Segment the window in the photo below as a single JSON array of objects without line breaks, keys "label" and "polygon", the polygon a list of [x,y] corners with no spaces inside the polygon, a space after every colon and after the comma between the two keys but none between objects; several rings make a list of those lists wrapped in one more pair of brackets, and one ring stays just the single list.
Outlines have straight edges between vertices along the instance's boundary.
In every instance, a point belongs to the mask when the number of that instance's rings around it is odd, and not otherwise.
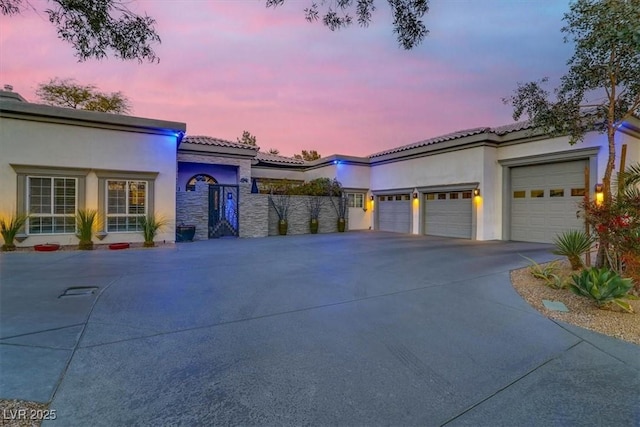
[{"label": "window", "polygon": [[396,195],[395,198],[395,200],[400,201],[402,200],[402,195]]},{"label": "window", "polygon": [[564,189],[551,189],[550,192],[550,197],[564,197]]},{"label": "window", "polygon": [[585,189],[583,188],[572,188],[571,191],[571,195],[572,197],[576,197],[578,196],[583,197],[585,194]]},{"label": "window", "polygon": [[543,198],[544,196],[544,190],[531,190],[530,193],[530,197],[533,198]]},{"label": "window", "polygon": [[457,199],[459,198],[459,194],[454,192],[450,193],[449,194],[449,199],[452,200]]},{"label": "window", "polygon": [[107,232],[116,232],[140,231],[142,220],[147,214],[147,190],[148,186],[146,181],[122,180],[107,180]]},{"label": "window", "polygon": [[427,200],[434,200],[435,198],[435,193],[427,193],[426,196]]},{"label": "window", "polygon": [[192,177],[186,184],[185,191],[196,191],[196,182],[203,182],[210,185],[217,184],[217,180],[211,176],[206,174],[199,174]]},{"label": "window", "polygon": [[347,193],[348,203],[348,207],[353,208],[363,208],[364,206],[364,194],[362,193]]},{"label": "window", "polygon": [[438,193],[437,199],[440,200],[445,200],[446,198],[446,193]]},{"label": "window", "polygon": [[526,191],[522,190],[515,190],[517,191],[513,191],[513,198],[525,198],[526,196]]},{"label": "window", "polygon": [[75,224],[75,218],[77,203],[77,178],[59,177],[38,177],[30,176],[27,180],[28,184],[27,207],[30,217],[28,223],[28,234],[45,234],[74,233],[76,229]]},{"label": "window", "polygon": [[471,199],[472,197],[472,192],[470,191],[466,191],[462,193],[462,198],[465,199]]}]

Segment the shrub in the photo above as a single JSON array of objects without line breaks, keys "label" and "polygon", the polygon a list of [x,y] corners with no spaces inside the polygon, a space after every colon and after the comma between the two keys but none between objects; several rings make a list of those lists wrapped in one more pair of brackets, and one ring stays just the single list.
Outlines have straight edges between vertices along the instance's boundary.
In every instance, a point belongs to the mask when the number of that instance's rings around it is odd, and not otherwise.
[{"label": "shrub", "polygon": [[559,267],[557,261],[550,262],[543,266],[543,265],[537,263],[533,260],[525,256],[521,255],[522,257],[530,262],[529,271],[534,278],[542,279],[546,281],[552,280]]},{"label": "shrub", "polygon": [[79,249],[84,250],[89,250],[93,249],[93,245],[92,238],[97,217],[97,211],[90,209],[87,210],[81,209],[77,211],[76,218],[77,236],[80,240],[79,245]]},{"label": "shrub", "polygon": [[633,312],[632,308],[628,302],[623,300],[633,298],[628,293],[633,286],[632,280],[627,278],[623,278],[613,271],[607,268],[598,268],[594,267],[582,271],[580,275],[576,274],[572,275],[573,283],[570,284],[571,291],[578,295],[582,295],[595,301],[596,305],[602,307],[610,303],[615,303],[624,310],[628,312]]},{"label": "shrub", "polygon": [[0,220],[0,233],[3,237],[4,243],[2,246],[2,251],[11,251],[15,250],[15,245],[14,243],[15,237],[20,230],[25,224],[29,216],[21,213],[20,215],[12,216],[8,219],[2,218]]},{"label": "shrub", "polygon": [[154,239],[158,231],[162,228],[167,224],[167,220],[163,218],[159,218],[152,214],[149,214],[141,220],[142,231],[144,238],[144,247],[151,247],[155,246]]},{"label": "shrub", "polygon": [[578,270],[584,267],[581,257],[590,250],[595,240],[582,230],[569,230],[559,235],[554,238],[554,244],[556,248],[553,252],[554,254],[559,255],[566,256],[570,262],[572,270]]}]

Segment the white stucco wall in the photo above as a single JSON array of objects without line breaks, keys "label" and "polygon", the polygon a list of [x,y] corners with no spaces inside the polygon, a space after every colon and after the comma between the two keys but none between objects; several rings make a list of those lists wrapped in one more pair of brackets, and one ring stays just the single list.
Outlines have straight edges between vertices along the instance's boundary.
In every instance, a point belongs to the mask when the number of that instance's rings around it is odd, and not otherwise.
[{"label": "white stucco wall", "polygon": [[[156,241],[175,241],[176,139],[174,135],[163,135],[88,127],[66,124],[24,120],[2,117],[0,123],[0,213],[4,215],[12,214],[16,211],[17,191],[17,176],[10,164],[37,166],[83,168],[91,170],[86,178],[85,205],[78,208],[98,209],[98,179],[93,170],[113,170],[125,172],[158,172],[155,184],[155,214],[166,218],[170,224],[158,234]],[[70,234],[32,235],[18,246],[29,246],[47,242],[68,245],[77,244],[77,238]],[[144,239],[140,233],[110,233],[101,243],[123,242],[140,242]],[[100,243],[95,237],[94,242]]]},{"label": "white stucco wall", "polygon": [[480,182],[483,176],[483,147],[476,147],[470,149],[454,151],[391,163],[373,165],[371,169],[371,187],[373,191],[387,190],[397,188],[411,188],[423,186],[442,185],[448,185],[461,183]]}]

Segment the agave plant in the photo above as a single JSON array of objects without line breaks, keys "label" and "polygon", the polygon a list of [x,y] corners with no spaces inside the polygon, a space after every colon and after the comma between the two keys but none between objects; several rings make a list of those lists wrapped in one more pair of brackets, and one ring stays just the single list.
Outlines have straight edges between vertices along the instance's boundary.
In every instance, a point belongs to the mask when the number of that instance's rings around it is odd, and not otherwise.
[{"label": "agave plant", "polygon": [[97,218],[97,211],[92,209],[78,209],[76,216],[77,237],[79,238],[79,249],[84,250],[93,250],[93,243],[92,239]]},{"label": "agave plant", "polygon": [[594,239],[582,230],[569,230],[555,237],[553,242],[556,247],[557,248],[551,252],[557,255],[566,256],[570,262],[572,270],[578,270],[584,267],[581,257],[591,249],[594,243]]},{"label": "agave plant", "polygon": [[25,214],[19,214],[19,215],[8,217],[10,219],[0,218],[0,233],[3,237],[4,243],[1,247],[2,251],[14,251],[16,248],[14,241],[17,234],[20,230],[25,224],[29,216]]},{"label": "agave plant", "polygon": [[144,247],[155,247],[154,239],[158,231],[166,225],[168,221],[166,219],[158,217],[152,214],[142,218],[141,223],[142,227],[142,231],[144,238]]},{"label": "agave plant", "polygon": [[634,299],[634,296],[628,294],[629,290],[633,287],[633,279],[623,278],[613,271],[607,268],[598,268],[594,267],[582,271],[580,275],[576,274],[572,275],[573,283],[570,284],[571,291],[578,295],[582,295],[591,299],[600,307],[604,306],[610,303],[615,303],[624,310],[628,312],[633,312],[631,305],[624,299]]}]

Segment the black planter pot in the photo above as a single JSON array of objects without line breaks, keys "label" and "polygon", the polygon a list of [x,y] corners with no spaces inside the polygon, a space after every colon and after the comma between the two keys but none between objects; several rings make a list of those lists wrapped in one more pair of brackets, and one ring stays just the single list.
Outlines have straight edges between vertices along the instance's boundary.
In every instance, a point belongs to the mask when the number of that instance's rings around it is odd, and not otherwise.
[{"label": "black planter pot", "polygon": [[311,219],[310,222],[310,233],[313,234],[317,234],[318,232],[319,224],[318,219]]},{"label": "black planter pot", "polygon": [[181,226],[176,226],[176,242],[180,242],[193,241],[195,235],[196,227],[192,225],[185,225]]}]

